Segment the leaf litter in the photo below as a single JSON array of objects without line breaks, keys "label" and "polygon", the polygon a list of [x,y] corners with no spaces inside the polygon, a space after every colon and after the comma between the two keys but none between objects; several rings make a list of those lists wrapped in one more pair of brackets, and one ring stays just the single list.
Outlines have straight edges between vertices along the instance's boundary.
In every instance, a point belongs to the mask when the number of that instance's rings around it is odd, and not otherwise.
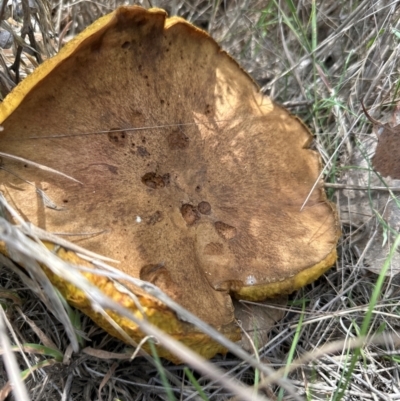
[{"label": "leaf litter", "polygon": [[[346,172],[343,179],[347,184],[367,188],[363,191],[357,190],[344,190],[341,207],[341,218],[345,221],[350,221],[357,228],[358,232],[352,239],[352,244],[359,254],[357,266],[379,274],[383,264],[387,258],[394,240],[400,229],[400,200],[397,193],[392,191],[400,188],[400,113],[397,105],[388,122],[382,123],[372,118],[364,107],[364,112],[373,125],[373,135],[357,135],[356,140],[356,147],[349,164],[355,167]],[[392,259],[390,268],[387,272],[388,277],[394,277],[400,273],[400,254],[397,252]],[[385,191],[378,191],[371,188],[382,186],[389,188]]]}]

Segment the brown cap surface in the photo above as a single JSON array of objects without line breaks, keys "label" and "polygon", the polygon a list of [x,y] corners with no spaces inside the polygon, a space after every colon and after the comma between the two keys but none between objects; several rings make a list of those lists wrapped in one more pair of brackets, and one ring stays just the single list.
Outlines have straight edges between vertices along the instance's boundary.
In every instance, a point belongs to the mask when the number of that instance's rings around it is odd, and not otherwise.
[{"label": "brown cap surface", "polygon": [[[335,262],[338,234],[337,216],[325,195],[322,181],[318,183],[304,209],[300,209],[320,173],[320,156],[309,148],[312,137],[303,123],[261,94],[249,76],[205,33],[179,18],[166,19],[165,12],[157,9],[147,10],[135,6],[121,8],[96,22],[19,85],[0,107],[0,120],[4,130],[0,136],[0,150],[58,170],[78,180],[83,184],[4,158],[0,179],[2,190],[24,218],[51,232],[93,235],[77,236],[79,244],[94,251],[121,261],[119,268],[132,276],[151,281],[186,308],[217,328],[229,326],[234,318],[230,292],[246,298],[261,299],[279,293],[290,292],[316,278]],[[33,183],[57,205],[58,210],[47,208],[32,186],[16,176]]]}]

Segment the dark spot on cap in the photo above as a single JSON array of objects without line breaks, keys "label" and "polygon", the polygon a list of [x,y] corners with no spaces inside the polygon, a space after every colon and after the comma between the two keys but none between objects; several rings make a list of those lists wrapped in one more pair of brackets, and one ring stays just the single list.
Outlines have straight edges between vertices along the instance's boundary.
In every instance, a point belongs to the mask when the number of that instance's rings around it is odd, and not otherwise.
[{"label": "dark spot on cap", "polygon": [[166,175],[165,173],[162,177],[163,181],[166,186],[170,184],[170,175],[168,172]]},{"label": "dark spot on cap", "polygon": [[171,277],[169,272],[164,263],[159,263],[157,264],[148,264],[143,266],[140,271],[139,276],[141,280],[144,280],[152,283],[158,287],[165,292],[172,291],[174,294],[180,290],[181,286],[176,284]]},{"label": "dark spot on cap", "polygon": [[157,211],[154,213],[148,218],[147,223],[147,224],[151,225],[155,225],[157,223],[161,222],[163,220],[163,216],[161,211]]},{"label": "dark spot on cap", "polygon": [[223,222],[219,221],[218,221],[214,223],[215,228],[220,236],[227,240],[231,239],[235,237],[237,233],[237,229]]},{"label": "dark spot on cap", "polygon": [[106,164],[106,166],[111,173],[114,174],[118,174],[118,167],[117,167],[113,165]]},{"label": "dark spot on cap", "polygon": [[117,128],[111,128],[107,135],[109,140],[109,141],[115,145],[120,146],[124,146],[127,144],[128,136],[126,132]]},{"label": "dark spot on cap", "polygon": [[173,131],[173,132],[169,134],[167,139],[168,141],[169,148],[173,150],[177,150],[186,149],[189,145],[189,139],[183,132],[179,131]]},{"label": "dark spot on cap", "polygon": [[198,209],[201,214],[208,215],[211,213],[211,206],[208,202],[204,201],[203,201],[198,204]]},{"label": "dark spot on cap", "polygon": [[146,148],[146,147],[139,146],[137,149],[137,154],[142,157],[145,157],[150,155]]},{"label": "dark spot on cap", "polygon": [[129,49],[131,45],[132,44],[128,41],[125,41],[121,46],[122,49]]},{"label": "dark spot on cap", "polygon": [[153,172],[149,172],[144,175],[141,179],[144,184],[150,188],[155,189],[159,188],[163,188],[170,183],[170,174],[159,175]]},{"label": "dark spot on cap", "polygon": [[210,105],[208,104],[206,104],[205,110],[205,114],[210,114],[212,113],[212,109]]},{"label": "dark spot on cap", "polygon": [[181,213],[183,218],[188,225],[192,225],[196,223],[200,218],[200,216],[196,208],[192,205],[188,204],[184,204],[181,208]]}]

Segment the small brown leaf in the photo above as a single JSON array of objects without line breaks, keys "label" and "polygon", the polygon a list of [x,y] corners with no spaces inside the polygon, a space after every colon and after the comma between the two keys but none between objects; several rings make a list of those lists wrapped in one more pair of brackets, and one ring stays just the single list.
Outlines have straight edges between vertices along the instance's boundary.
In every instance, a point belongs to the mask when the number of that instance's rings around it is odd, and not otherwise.
[{"label": "small brown leaf", "polygon": [[362,105],[363,109],[366,116],[373,124],[378,134],[378,144],[374,155],[372,161],[373,166],[382,176],[387,177],[389,176],[394,179],[400,179],[400,125],[392,126],[389,123],[383,124],[371,117],[365,108],[363,104]]}]

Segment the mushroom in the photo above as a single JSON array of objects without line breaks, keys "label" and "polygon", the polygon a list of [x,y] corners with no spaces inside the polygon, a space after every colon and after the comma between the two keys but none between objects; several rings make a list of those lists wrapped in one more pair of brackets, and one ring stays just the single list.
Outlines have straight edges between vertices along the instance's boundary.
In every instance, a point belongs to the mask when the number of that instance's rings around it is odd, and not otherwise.
[{"label": "mushroom", "polygon": [[[333,205],[327,200],[320,177],[321,157],[309,148],[313,137],[300,120],[259,92],[259,88],[231,57],[206,33],[178,17],[167,18],[165,11],[132,6],[120,8],[97,21],[65,46],[56,56],[43,63],[14,90],[0,106],[0,121],[3,128],[0,138],[0,151],[58,170],[78,181],[73,181],[21,161],[3,157],[0,175],[1,189],[25,219],[51,232],[75,234],[81,246],[121,261],[118,268],[131,276],[152,282],[181,305],[234,340],[239,339],[231,297],[259,300],[291,292],[318,278],[335,262],[338,236],[338,220]],[[208,358],[224,349],[192,325],[182,321],[166,306],[129,283],[123,283],[145,306],[149,320]],[[121,337],[104,319],[93,311],[86,296],[48,271],[50,278],[69,302],[86,313],[109,332]],[[136,312],[136,305],[123,288],[107,278],[85,273],[105,294]],[[121,327],[137,342],[143,335],[135,324],[114,314]],[[53,247],[63,259],[84,263],[73,251]],[[56,207],[48,208],[35,189],[41,189]],[[174,356],[160,349],[160,355],[174,360]]]}]

